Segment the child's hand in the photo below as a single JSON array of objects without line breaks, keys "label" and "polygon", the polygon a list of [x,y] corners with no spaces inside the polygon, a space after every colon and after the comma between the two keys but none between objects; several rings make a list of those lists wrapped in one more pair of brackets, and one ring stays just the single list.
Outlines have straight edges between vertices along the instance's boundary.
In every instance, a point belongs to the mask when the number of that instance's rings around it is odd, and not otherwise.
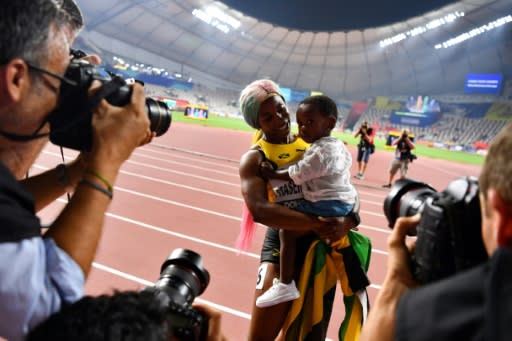
[{"label": "child's hand", "polygon": [[264,162],[260,163],[259,168],[260,173],[263,177],[268,179],[275,171],[273,166],[270,162],[266,161],[262,161]]}]

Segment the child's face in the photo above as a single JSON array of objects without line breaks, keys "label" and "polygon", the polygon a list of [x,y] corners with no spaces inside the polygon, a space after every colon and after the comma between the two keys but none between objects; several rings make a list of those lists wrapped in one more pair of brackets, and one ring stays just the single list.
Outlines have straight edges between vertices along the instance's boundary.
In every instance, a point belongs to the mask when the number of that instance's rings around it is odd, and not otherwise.
[{"label": "child's face", "polygon": [[319,112],[315,106],[308,104],[303,104],[299,106],[296,115],[299,135],[306,143],[311,143],[322,137],[329,136],[336,122],[335,118],[331,116],[326,116]]}]

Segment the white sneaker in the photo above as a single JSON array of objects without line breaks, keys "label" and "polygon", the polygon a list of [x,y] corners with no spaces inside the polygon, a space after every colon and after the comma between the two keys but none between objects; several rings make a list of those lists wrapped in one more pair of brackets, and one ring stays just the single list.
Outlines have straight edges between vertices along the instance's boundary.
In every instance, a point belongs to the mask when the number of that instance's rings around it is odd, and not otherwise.
[{"label": "white sneaker", "polygon": [[300,297],[300,293],[297,289],[294,281],[288,284],[281,283],[278,279],[274,279],[273,284],[267,291],[257,298],[256,302],[256,306],[260,308],[268,307],[274,305],[285,302],[289,301],[294,300]]}]

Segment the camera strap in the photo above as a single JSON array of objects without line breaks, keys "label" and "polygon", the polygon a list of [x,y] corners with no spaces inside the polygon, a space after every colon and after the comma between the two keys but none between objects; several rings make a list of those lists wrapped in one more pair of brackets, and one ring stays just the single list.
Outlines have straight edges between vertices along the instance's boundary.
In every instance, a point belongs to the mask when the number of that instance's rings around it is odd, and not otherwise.
[{"label": "camera strap", "polygon": [[46,125],[47,121],[46,119],[45,119],[32,135],[21,135],[7,132],[3,131],[0,130],[0,135],[1,135],[7,138],[12,141],[21,142],[25,142],[34,140],[39,138],[46,137],[50,134],[48,133],[39,133],[40,130]]}]

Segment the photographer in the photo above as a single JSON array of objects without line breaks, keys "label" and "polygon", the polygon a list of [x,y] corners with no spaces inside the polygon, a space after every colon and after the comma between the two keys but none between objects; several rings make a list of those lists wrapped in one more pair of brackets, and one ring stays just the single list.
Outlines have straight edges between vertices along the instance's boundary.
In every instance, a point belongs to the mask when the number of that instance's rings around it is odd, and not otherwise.
[{"label": "photographer", "polygon": [[354,136],[355,137],[360,136],[360,140],[357,147],[357,151],[358,173],[354,177],[360,180],[364,180],[364,173],[365,173],[370,156],[375,150],[373,132],[373,128],[369,127],[369,123],[365,120]]},{"label": "photographer", "polygon": [[[70,1],[33,0],[1,1],[2,19],[0,23],[0,192],[0,251],[2,258],[0,270],[0,336],[13,341],[22,340],[27,332],[65,304],[78,300],[83,294],[84,281],[89,273],[101,234],[104,216],[112,198],[113,184],[121,166],[136,147],[150,141],[152,137],[144,104],[144,94],[141,86],[134,85],[130,103],[123,107],[114,107],[103,100],[94,111],[92,122],[93,149],[68,166],[61,166],[31,179],[19,181],[29,170],[47,142],[50,129],[47,119],[59,102],[61,84],[66,83],[72,86],[75,82],[63,76],[70,61],[69,51],[80,24],[62,5]],[[45,234],[41,236],[41,224],[35,213],[67,191],[74,191],[73,196]]]},{"label": "photographer", "polygon": [[479,197],[481,216],[481,234],[486,251],[490,258],[481,265],[477,265],[463,272],[418,288],[419,284],[413,278],[410,267],[411,253],[414,246],[406,242],[406,235],[420,222],[420,216],[404,217],[398,219],[388,240],[389,253],[387,274],[364,327],[360,340],[480,340],[499,341],[510,340],[512,336],[512,295],[510,289],[512,282],[512,166],[509,153],[512,149],[512,125],[508,124],[492,142],[479,178]]},{"label": "photographer", "polygon": [[[151,292],[122,291],[124,292],[116,292],[111,295],[87,296],[73,304],[65,307],[38,326],[29,334],[26,341],[44,341],[48,340],[57,341],[93,341],[97,340],[108,341],[121,341],[125,340],[136,341],[179,341],[196,340],[192,337],[178,337],[174,331],[173,320],[169,315],[168,308]],[[194,304],[195,309],[202,312],[207,318],[208,331],[204,341],[226,341],[225,337],[221,331],[221,314],[216,310],[204,304]]]},{"label": "photographer", "polygon": [[409,137],[409,133],[407,129],[403,129],[401,134],[399,138],[395,139],[391,145],[396,146],[394,158],[389,169],[389,176],[388,183],[381,186],[385,188],[390,188],[392,185],[394,176],[395,176],[399,169],[402,180],[406,177],[410,161],[412,163],[413,157],[411,152],[415,147],[413,143]]}]

